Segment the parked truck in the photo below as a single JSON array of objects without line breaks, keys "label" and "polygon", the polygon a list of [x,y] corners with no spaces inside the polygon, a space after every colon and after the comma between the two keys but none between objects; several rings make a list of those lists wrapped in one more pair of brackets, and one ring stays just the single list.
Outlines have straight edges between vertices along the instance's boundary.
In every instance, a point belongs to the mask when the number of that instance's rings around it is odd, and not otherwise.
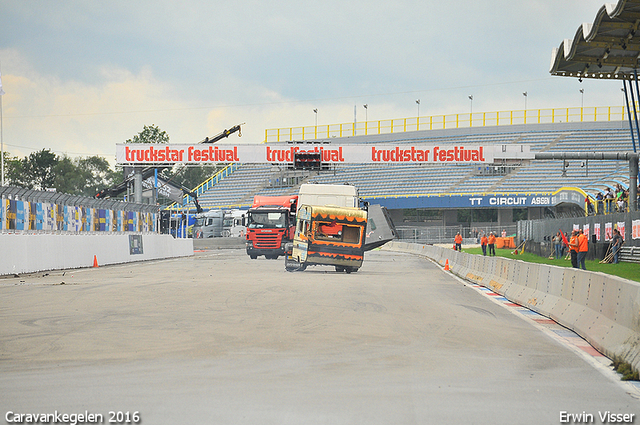
[{"label": "parked truck", "polygon": [[292,241],[293,237],[298,196],[264,196],[256,195],[253,204],[246,214],[246,251],[252,260],[263,254],[267,259],[276,259],[284,254],[286,243]]},{"label": "parked truck", "polygon": [[193,238],[205,238],[220,237],[222,236],[223,228],[224,212],[221,210],[210,210],[205,212],[200,213],[195,215],[195,223],[193,224],[192,233]]},{"label": "parked truck", "polygon": [[246,216],[245,211],[237,209],[233,209],[224,211],[224,217],[222,235],[224,237],[245,237],[246,233]]}]

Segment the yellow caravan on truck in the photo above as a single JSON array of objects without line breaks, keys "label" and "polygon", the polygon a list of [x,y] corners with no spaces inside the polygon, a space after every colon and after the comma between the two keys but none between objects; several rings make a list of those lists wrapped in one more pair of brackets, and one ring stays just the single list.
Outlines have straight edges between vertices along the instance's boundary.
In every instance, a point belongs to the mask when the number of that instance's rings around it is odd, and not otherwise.
[{"label": "yellow caravan on truck", "polygon": [[362,209],[346,207],[301,205],[298,210],[296,221],[296,227],[292,244],[289,244],[285,258],[285,268],[289,271],[305,270],[308,265],[331,265],[335,267],[336,271],[349,273],[357,271],[361,267],[364,257],[364,246],[367,223],[367,211]]}]

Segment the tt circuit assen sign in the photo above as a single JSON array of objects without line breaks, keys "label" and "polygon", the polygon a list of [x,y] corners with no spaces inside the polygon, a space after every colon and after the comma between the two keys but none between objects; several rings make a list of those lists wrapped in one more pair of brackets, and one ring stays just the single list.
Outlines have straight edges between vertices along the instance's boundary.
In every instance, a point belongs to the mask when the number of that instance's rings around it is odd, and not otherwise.
[{"label": "tt circuit assen sign", "polygon": [[584,206],[585,193],[577,188],[566,187],[554,192],[548,192],[517,194],[495,194],[453,195],[430,195],[418,196],[414,195],[405,197],[400,195],[392,197],[381,197],[363,198],[368,202],[381,204],[390,209],[405,208],[430,208],[441,209],[478,208],[518,208],[541,207],[550,207],[565,203],[575,204],[580,206]]},{"label": "tt circuit assen sign", "polygon": [[518,152],[513,149],[506,151],[503,147],[492,145],[487,146],[458,144],[435,145],[404,144],[354,144],[336,145],[332,144],[312,145],[263,144],[213,145],[202,144],[190,145],[166,144],[116,144],[116,158],[118,164],[134,165],[167,163],[184,164],[200,164],[226,162],[287,164],[293,162],[295,152],[320,152],[323,163],[347,164],[362,163],[376,164],[401,163],[493,163],[496,158],[531,158],[528,147],[517,146]]}]

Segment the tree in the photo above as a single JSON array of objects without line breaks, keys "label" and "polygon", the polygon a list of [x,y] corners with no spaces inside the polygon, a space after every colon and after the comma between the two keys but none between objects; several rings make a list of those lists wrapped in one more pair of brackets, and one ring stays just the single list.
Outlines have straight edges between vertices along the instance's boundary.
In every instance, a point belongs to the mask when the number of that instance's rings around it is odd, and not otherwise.
[{"label": "tree", "polygon": [[48,149],[44,149],[21,159],[5,154],[5,175],[7,184],[29,189],[42,190],[49,188],[55,188],[57,192],[75,195],[93,196],[100,190],[114,185],[120,177],[109,165],[106,159],[98,156],[71,158],[66,156],[59,157]]},{"label": "tree", "polygon": [[58,156],[48,149],[41,149],[43,150],[31,154],[23,159],[23,169],[25,176],[28,180],[25,187],[37,190],[44,190],[48,188],[54,187],[54,182],[55,178],[54,169],[58,162]]},{"label": "tree", "polygon": [[79,195],[89,196],[93,196],[106,187],[110,187],[114,185],[120,177],[109,165],[105,159],[99,156],[71,158],[64,156],[59,160],[55,170],[55,182],[54,186],[60,192]]},{"label": "tree", "polygon": [[24,170],[23,161],[17,157],[13,157],[7,152],[4,153],[5,169],[5,179],[7,185],[22,187],[26,187],[26,176]]},{"label": "tree", "polygon": [[169,136],[166,132],[161,130],[156,126],[152,124],[151,126],[144,126],[143,131],[136,135],[131,139],[126,140],[126,143],[169,143]]}]

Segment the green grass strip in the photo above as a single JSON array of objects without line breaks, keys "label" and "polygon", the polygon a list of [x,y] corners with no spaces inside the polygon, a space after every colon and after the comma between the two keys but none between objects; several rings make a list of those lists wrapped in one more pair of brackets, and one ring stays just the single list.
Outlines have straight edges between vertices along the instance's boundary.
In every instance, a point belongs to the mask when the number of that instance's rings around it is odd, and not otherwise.
[{"label": "green grass strip", "polygon": [[[612,275],[635,281],[640,282],[640,264],[621,262],[617,264],[600,264],[598,260],[585,261],[587,271],[594,271]],[[526,252],[516,255],[512,254],[513,249],[496,249],[496,256],[528,262],[532,263],[545,264],[563,267],[571,267],[570,260],[561,259],[557,260],[538,256],[534,254]],[[478,255],[482,255],[482,251],[480,247],[464,249],[463,247],[463,252]]]}]

